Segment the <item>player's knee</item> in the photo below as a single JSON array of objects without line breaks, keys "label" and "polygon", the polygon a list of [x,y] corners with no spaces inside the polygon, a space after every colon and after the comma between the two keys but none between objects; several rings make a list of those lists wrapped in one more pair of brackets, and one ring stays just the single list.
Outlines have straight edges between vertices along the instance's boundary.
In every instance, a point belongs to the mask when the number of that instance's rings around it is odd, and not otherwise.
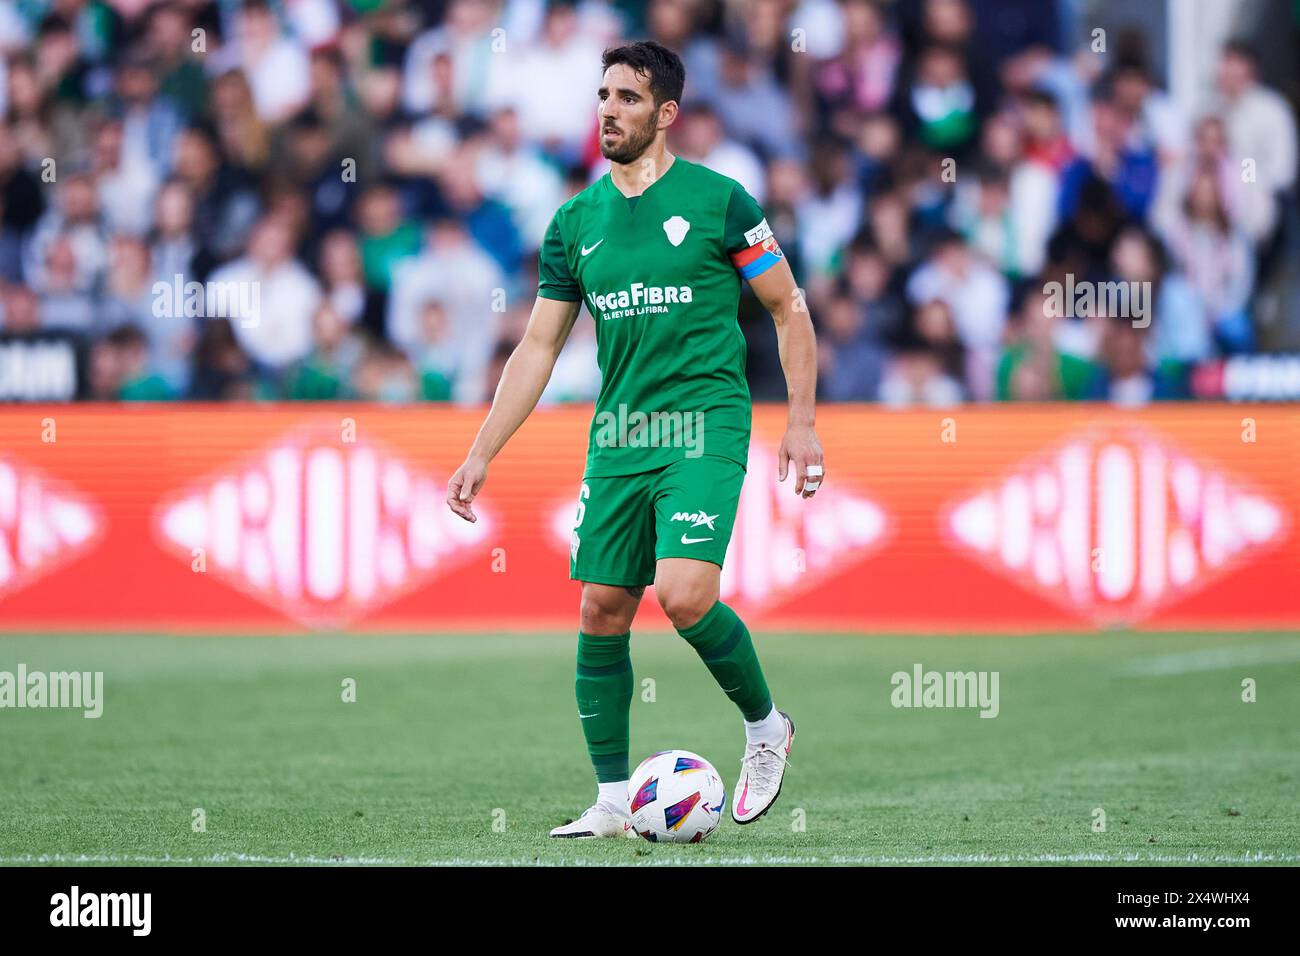
[{"label": "player's knee", "polygon": [[590,602],[584,599],[581,606],[580,619],[580,628],[584,633],[601,635],[622,633],[625,629],[622,625],[621,615],[616,611],[594,602]]},{"label": "player's knee", "polygon": [[689,628],[699,621],[717,601],[717,595],[707,586],[693,582],[665,582],[656,585],[656,591],[661,607],[675,628],[680,631]]},{"label": "player's knee", "polygon": [[580,628],[582,632],[595,635],[622,634],[630,630],[632,618],[635,612],[635,603],[631,607],[629,614],[628,601],[611,599],[609,595],[584,587],[580,607]]}]

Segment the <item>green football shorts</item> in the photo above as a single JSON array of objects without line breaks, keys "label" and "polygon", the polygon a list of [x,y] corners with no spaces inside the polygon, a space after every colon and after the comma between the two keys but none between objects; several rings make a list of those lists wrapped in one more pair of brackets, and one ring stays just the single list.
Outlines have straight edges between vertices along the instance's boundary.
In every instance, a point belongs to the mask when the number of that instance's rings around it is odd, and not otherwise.
[{"label": "green football shorts", "polygon": [[745,471],[741,464],[722,457],[708,456],[681,459],[659,469],[631,475],[583,478],[570,546],[570,576],[573,580],[630,587],[653,584],[656,561],[662,558],[689,558],[707,561],[722,566],[732,531]]}]

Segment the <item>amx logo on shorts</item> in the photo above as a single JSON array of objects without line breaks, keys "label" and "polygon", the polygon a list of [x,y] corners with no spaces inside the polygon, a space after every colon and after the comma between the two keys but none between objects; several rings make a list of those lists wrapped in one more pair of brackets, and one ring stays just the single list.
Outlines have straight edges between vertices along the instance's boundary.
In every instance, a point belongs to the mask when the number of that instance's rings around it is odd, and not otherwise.
[{"label": "amx logo on shorts", "polygon": [[680,521],[688,521],[692,522],[692,528],[697,528],[702,526],[706,526],[711,530],[715,530],[714,522],[718,516],[717,514],[711,515],[701,511],[699,512],[675,512],[671,520],[675,522]]},{"label": "amx logo on shorts", "polygon": [[667,313],[669,304],[689,304],[694,300],[691,286],[647,286],[641,283],[634,283],[630,288],[602,294],[588,292],[587,299],[593,315],[599,314],[603,320],[607,320],[645,314]]},{"label": "amx logo on shorts", "polygon": [[685,458],[698,458],[704,454],[704,412],[630,411],[625,403],[620,403],[616,412],[608,410],[599,412],[594,416],[594,442],[597,447],[685,448]]}]

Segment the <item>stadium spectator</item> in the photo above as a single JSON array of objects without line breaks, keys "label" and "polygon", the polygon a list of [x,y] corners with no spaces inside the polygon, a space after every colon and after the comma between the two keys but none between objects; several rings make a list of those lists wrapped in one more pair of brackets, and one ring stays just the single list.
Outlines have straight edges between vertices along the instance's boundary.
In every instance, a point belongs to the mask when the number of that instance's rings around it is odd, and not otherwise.
[{"label": "stadium spectator", "polygon": [[[929,322],[923,329],[938,328],[934,310],[923,307],[938,301],[947,307],[954,337],[968,353],[966,368],[960,378],[973,396],[982,401],[993,397],[994,374],[1010,295],[1006,280],[963,241],[957,233],[948,232],[941,236],[930,255],[907,281],[907,299],[922,311]],[[930,342],[937,341],[940,336],[936,333],[922,335]]]},{"label": "stadium spectator", "polygon": [[316,278],[293,256],[293,234],[284,218],[269,216],[258,222],[250,238],[247,254],[215,270],[207,281],[207,316],[230,319],[240,345],[255,363],[271,374],[277,374],[308,355],[312,344],[312,321],[322,295]]},{"label": "stadium spectator", "polygon": [[925,146],[948,155],[962,155],[975,136],[978,123],[976,90],[965,59],[956,48],[932,44],[923,50],[918,59],[914,76],[901,87],[901,101],[899,105],[907,130]]},{"label": "stadium spectator", "polygon": [[123,165],[140,167],[144,173],[156,179],[170,172],[171,154],[170,146],[183,123],[183,114],[171,95],[160,95],[159,76],[163,68],[141,47],[126,54],[115,76],[115,93],[108,105],[108,114],[120,122],[120,161]]},{"label": "stadium spectator", "polygon": [[801,263],[810,282],[819,274],[834,272],[836,257],[859,230],[862,218],[863,197],[845,146],[834,139],[825,139],[815,145],[810,156],[810,174],[806,182],[807,188],[797,200],[798,239]]},{"label": "stadium spectator", "polygon": [[152,63],[157,80],[157,93],[179,111],[184,121],[193,121],[205,114],[208,104],[208,86],[204,69],[195,49],[195,38],[192,34],[189,14],[180,3],[164,1],[155,4],[147,14],[148,23],[143,41],[147,61]]},{"label": "stadium spectator", "polygon": [[22,279],[22,251],[24,243],[44,210],[44,199],[40,188],[39,177],[23,166],[17,140],[8,124],[0,121],[0,280],[16,282]]},{"label": "stadium spectator", "polygon": [[3,308],[0,312],[0,329],[9,334],[23,334],[37,332],[40,328],[39,303],[38,296],[28,287],[15,281],[0,287],[4,294],[0,298]]},{"label": "stadium spectator", "polygon": [[1255,338],[1247,308],[1253,287],[1254,271],[1253,249],[1243,231],[1232,223],[1217,171],[1208,167],[1196,174],[1189,185],[1182,205],[1170,210],[1166,220],[1158,224],[1173,265],[1186,276],[1197,294],[1220,351],[1232,353],[1253,350]]},{"label": "stadium spectator", "polygon": [[194,236],[197,246],[197,278],[202,279],[215,265],[233,258],[241,252],[259,212],[259,203],[250,178],[226,161],[212,132],[206,128],[194,126],[178,135],[175,142],[175,176],[190,191],[194,202]]},{"label": "stadium spectator", "polygon": [[1054,313],[1048,296],[1034,289],[1024,296],[1009,328],[1009,342],[1003,350],[997,368],[996,397],[1000,400],[1021,400],[1042,401],[1060,399],[1086,399],[1092,386],[1095,370],[1092,362],[1060,349],[1058,335],[1062,317]]},{"label": "stadium spectator", "polygon": [[718,112],[710,105],[702,103],[685,110],[681,116],[679,129],[673,139],[674,145],[682,156],[694,162],[704,165],[736,180],[761,204],[766,198],[766,174],[762,163],[751,148],[728,137],[725,126]]},{"label": "stadium spectator", "polygon": [[868,333],[865,310],[850,294],[838,294],[825,304],[818,355],[820,393],[828,401],[873,401],[878,394],[888,352]]},{"label": "stadium spectator", "polygon": [[1155,193],[1157,173],[1157,158],[1153,145],[1143,138],[1130,138],[1131,128],[1128,120],[1116,105],[1109,89],[1103,86],[1094,92],[1091,108],[1092,135],[1091,153],[1077,157],[1063,169],[1057,215],[1062,221],[1071,218],[1083,204],[1087,185],[1096,182],[1106,184],[1125,216],[1140,220],[1144,218]]},{"label": "stadium spectator", "polygon": [[816,73],[816,88],[823,101],[823,108],[832,113],[831,126],[845,136],[850,125],[840,113],[846,111],[859,117],[868,116],[887,108],[893,97],[896,76],[903,51],[897,39],[889,32],[885,15],[875,0],[848,0],[843,6],[844,45],[837,56],[822,63]]},{"label": "stadium spectator", "polygon": [[1251,160],[1254,170],[1254,181],[1280,205],[1295,187],[1297,175],[1297,132],[1294,111],[1282,96],[1259,81],[1257,59],[1251,47],[1244,42],[1234,41],[1226,45],[1221,56],[1217,76],[1218,91],[1221,98],[1220,108],[1232,155]]},{"label": "stadium spectator", "polygon": [[312,319],[312,350],[288,378],[287,397],[296,400],[338,400],[353,397],[351,383],[365,350],[365,342],[354,332],[352,324],[341,314],[332,301],[327,299],[321,302]]},{"label": "stadium spectator", "polygon": [[734,41],[723,46],[719,67],[719,84],[704,94],[722,120],[730,136],[768,158],[779,156],[799,156],[803,151],[798,135],[789,94],[782,89],[769,64],[759,60],[744,42]]},{"label": "stadium spectator", "polygon": [[236,74],[245,80],[258,117],[262,122],[274,124],[285,121],[297,112],[307,101],[310,91],[309,65],[306,51],[296,36],[283,34],[275,13],[264,0],[244,0],[239,13],[235,44],[239,69]]},{"label": "stadium spectator", "polygon": [[109,233],[102,216],[99,200],[92,178],[84,172],[65,174],[58,187],[56,202],[39,220],[28,243],[24,266],[24,278],[41,296],[42,325],[88,332],[95,331],[95,294],[102,280],[107,263]]},{"label": "stadium spectator", "polygon": [[518,230],[524,249],[531,255],[539,248],[554,211],[567,199],[563,178],[542,152],[523,136],[516,109],[506,108],[496,112],[472,155],[478,191],[505,207]]},{"label": "stadium spectator", "polygon": [[198,344],[195,350],[191,389],[188,397],[196,400],[241,400],[260,397],[252,361],[239,345],[230,321],[225,318],[212,318],[201,324]]},{"label": "stadium spectator", "polygon": [[579,161],[594,124],[594,93],[591,80],[593,62],[599,62],[603,44],[582,32],[577,11],[569,2],[548,4],[540,35],[536,42],[508,61],[509,68],[494,71],[500,88],[490,94],[493,109],[508,105],[516,112],[522,134],[546,153],[564,162]]},{"label": "stadium spectator", "polygon": [[361,358],[354,373],[353,379],[356,396],[359,400],[389,403],[410,403],[420,397],[420,379],[412,363],[406,355],[388,343],[374,343]]},{"label": "stadium spectator", "polygon": [[112,119],[101,121],[91,136],[91,173],[96,185],[105,228],[110,232],[142,236],[148,233],[153,217],[153,200],[159,186],[156,168],[148,158],[127,148],[122,124]]},{"label": "stadium spectator", "polygon": [[880,401],[894,407],[920,405],[943,407],[960,403],[966,395],[962,383],[965,360],[961,343],[958,337],[951,307],[941,299],[933,299],[912,310],[896,342],[895,352],[889,363],[880,386]]},{"label": "stadium spectator", "polygon": [[396,269],[387,318],[387,335],[417,366],[434,342],[429,337],[426,309],[430,302],[440,303],[452,342],[438,344],[440,349],[449,350],[452,357],[442,361],[453,371],[453,397],[462,403],[483,401],[485,368],[497,340],[499,309],[504,305],[505,277],[494,260],[471,238],[464,225],[454,218],[443,218],[428,230],[425,249],[420,255],[403,261]]},{"label": "stadium spectator", "polygon": [[[499,55],[493,50],[493,5],[485,0],[450,0],[444,20],[414,38],[407,50],[403,70],[401,94],[402,106],[411,114],[419,114],[441,106],[456,113],[480,116],[486,111],[493,83],[500,83],[499,73],[509,68],[507,58]],[[436,83],[433,62],[440,55],[447,55],[450,68]]]},{"label": "stadium spectator", "polygon": [[1103,326],[1097,365],[1087,391],[1088,398],[1127,407],[1140,406],[1154,400],[1180,398],[1186,395],[1185,386],[1178,371],[1151,361],[1147,330],[1139,327],[1126,316],[1108,317]]},{"label": "stadium spectator", "polygon": [[[1167,254],[1153,235],[1141,227],[1129,225],[1115,240],[1111,260],[1113,277],[1121,282],[1138,285],[1142,291],[1130,291],[1129,308],[1126,313],[1115,313],[1111,317],[1128,319],[1141,328],[1151,327],[1153,334],[1150,349],[1156,361],[1184,372],[1192,364],[1216,354],[1213,329],[1200,299],[1184,275],[1168,268]],[[1140,310],[1135,304],[1135,294],[1146,304]]]},{"label": "stadium spectator", "polygon": [[355,326],[360,323],[372,328],[373,332],[382,335],[382,326],[375,327],[371,316],[375,309],[376,297],[365,286],[361,256],[355,234],[345,229],[336,229],[325,235],[320,243],[319,270],[323,285],[323,293],[339,318],[349,326]]},{"label": "stadium spectator", "polygon": [[360,249],[366,283],[371,290],[386,293],[390,286],[395,266],[402,259],[417,254],[420,244],[419,226],[403,212],[400,194],[392,186],[381,184],[367,189],[357,201],[356,219],[360,229]]}]

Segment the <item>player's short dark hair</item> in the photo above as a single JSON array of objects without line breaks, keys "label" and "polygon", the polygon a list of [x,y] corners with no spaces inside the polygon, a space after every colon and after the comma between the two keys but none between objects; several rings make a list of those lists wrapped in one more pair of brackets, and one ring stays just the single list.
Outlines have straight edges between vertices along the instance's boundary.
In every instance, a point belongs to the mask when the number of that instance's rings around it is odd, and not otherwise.
[{"label": "player's short dark hair", "polygon": [[685,69],[680,56],[656,41],[639,41],[606,50],[602,58],[602,70],[608,70],[612,65],[623,64],[628,65],[639,75],[648,76],[652,93],[657,107],[668,101],[681,102],[685,79]]}]

